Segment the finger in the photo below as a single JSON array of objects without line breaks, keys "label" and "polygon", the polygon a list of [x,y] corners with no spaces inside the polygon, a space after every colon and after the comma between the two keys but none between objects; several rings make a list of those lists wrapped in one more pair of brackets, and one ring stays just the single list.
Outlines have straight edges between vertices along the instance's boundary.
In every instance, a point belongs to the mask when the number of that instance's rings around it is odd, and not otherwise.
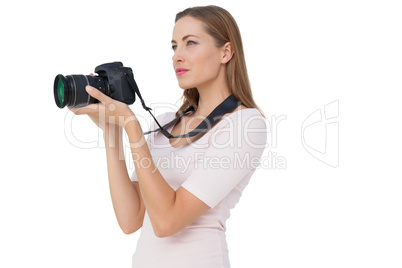
[{"label": "finger", "polygon": [[77,110],[77,108],[73,107],[67,107],[69,110],[75,114],[76,114]]},{"label": "finger", "polygon": [[93,87],[88,85],[87,87],[86,85],[86,90],[89,95],[103,103],[104,103],[110,98],[107,96],[97,89]]},{"label": "finger", "polygon": [[89,115],[93,115],[97,114],[99,109],[99,105],[97,104],[93,104],[86,106],[82,107],[78,107],[70,108],[69,106],[69,108],[74,114],[79,115],[85,114]]}]

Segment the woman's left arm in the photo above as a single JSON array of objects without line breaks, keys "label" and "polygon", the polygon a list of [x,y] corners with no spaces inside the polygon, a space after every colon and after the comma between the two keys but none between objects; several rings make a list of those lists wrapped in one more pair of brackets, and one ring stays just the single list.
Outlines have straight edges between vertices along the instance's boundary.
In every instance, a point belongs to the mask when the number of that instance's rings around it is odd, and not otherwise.
[{"label": "woman's left arm", "polygon": [[200,216],[210,209],[205,203],[188,191],[181,187],[175,192],[165,180],[159,171],[154,162],[148,147],[146,143],[142,142],[143,133],[140,125],[137,120],[130,120],[125,126],[129,139],[136,172],[142,196],[156,236],[161,237],[167,237],[179,231],[189,225]]},{"label": "woman's left arm", "polygon": [[135,115],[127,105],[121,102],[112,99],[93,87],[87,86],[87,92],[93,97],[99,100],[101,104],[93,104],[79,109],[75,114],[87,114],[96,117],[100,120],[111,124],[115,124],[124,128],[128,135],[133,159],[143,201],[153,227],[155,235],[159,237],[167,237],[181,230],[190,224],[200,216],[210,209],[204,202],[182,187],[176,191],[170,187],[161,174],[155,164],[152,157],[140,125]]}]

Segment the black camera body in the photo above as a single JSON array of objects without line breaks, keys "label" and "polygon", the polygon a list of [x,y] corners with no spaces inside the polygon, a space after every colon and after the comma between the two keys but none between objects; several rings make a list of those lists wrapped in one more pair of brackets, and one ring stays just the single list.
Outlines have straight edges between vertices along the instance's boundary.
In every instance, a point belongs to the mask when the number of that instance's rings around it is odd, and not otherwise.
[{"label": "black camera body", "polygon": [[128,67],[124,67],[121,62],[114,62],[112,63],[108,63],[100,65],[95,68],[95,72],[101,77],[109,81],[109,96],[114,99],[123,102],[127,104],[133,104],[135,101],[135,90],[131,89],[130,85],[126,76],[131,76],[132,79],[134,79],[132,69]]},{"label": "black camera body", "polygon": [[[64,77],[63,75],[57,75],[54,82],[54,96],[56,104],[59,108],[67,107],[80,107],[100,102],[87,94],[85,87],[88,85],[95,87],[106,95],[118,101],[128,104],[133,104],[135,101],[135,92],[139,90],[134,79],[132,69],[128,67],[124,67],[121,62],[113,62],[100,65],[95,68],[95,72],[98,76],[82,75],[68,75]],[[131,84],[129,80],[134,81]]]}]

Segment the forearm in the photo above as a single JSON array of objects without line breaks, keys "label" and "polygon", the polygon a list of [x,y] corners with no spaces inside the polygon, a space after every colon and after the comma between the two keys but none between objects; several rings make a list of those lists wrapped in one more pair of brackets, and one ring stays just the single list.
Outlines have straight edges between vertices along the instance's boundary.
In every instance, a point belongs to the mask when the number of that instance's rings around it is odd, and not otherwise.
[{"label": "forearm", "polygon": [[172,214],[171,212],[175,201],[176,193],[165,180],[157,168],[153,160],[149,149],[146,142],[140,125],[138,121],[134,120],[128,123],[125,128],[129,138],[131,150],[135,167],[144,204],[154,228],[164,228],[162,225],[168,222],[171,222],[169,218]]},{"label": "forearm", "polygon": [[127,170],[124,156],[121,133],[117,133],[104,136],[105,140],[108,172],[110,192],[114,210],[119,224],[122,230],[126,233],[132,233],[142,226],[141,206],[140,197],[130,179]]}]

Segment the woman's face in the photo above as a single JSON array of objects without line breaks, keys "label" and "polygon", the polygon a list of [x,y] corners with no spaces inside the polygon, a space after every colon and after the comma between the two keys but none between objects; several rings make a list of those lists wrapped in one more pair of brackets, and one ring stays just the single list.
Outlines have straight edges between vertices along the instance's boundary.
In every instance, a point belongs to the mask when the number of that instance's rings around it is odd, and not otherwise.
[{"label": "woman's face", "polygon": [[178,20],[175,25],[173,30],[172,47],[174,51],[173,60],[173,66],[181,89],[198,88],[209,85],[215,81],[222,70],[222,63],[223,49],[220,49],[215,46],[214,39],[205,30],[204,25],[201,21],[189,16],[187,16]]}]

